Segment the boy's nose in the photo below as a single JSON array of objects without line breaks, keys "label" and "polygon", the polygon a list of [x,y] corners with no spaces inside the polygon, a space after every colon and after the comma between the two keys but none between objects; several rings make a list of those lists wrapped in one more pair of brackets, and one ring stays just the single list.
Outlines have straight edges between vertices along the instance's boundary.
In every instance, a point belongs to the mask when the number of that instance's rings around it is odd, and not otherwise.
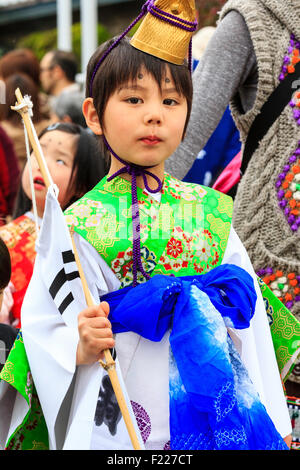
[{"label": "boy's nose", "polygon": [[157,125],[161,124],[163,119],[161,109],[157,108],[154,108],[150,110],[145,115],[145,123],[148,124],[153,124]]}]

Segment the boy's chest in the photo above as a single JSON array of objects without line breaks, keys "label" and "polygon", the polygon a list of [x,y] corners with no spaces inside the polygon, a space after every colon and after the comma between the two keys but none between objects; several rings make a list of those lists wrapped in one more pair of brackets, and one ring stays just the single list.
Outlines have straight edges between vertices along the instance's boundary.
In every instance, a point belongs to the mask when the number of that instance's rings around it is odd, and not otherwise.
[{"label": "boy's chest", "polygon": [[[141,250],[141,258],[144,269],[150,275],[160,274],[176,276],[203,274],[221,263],[226,246],[231,224],[230,205],[226,206],[223,199],[213,198],[205,199],[206,191],[198,186],[197,192],[187,191],[180,192],[170,189],[163,194],[160,202],[145,194],[140,194],[139,201],[139,211]],[[133,281],[133,242],[132,207],[130,193],[123,192],[117,197],[111,197],[104,192],[100,197],[101,201],[86,201],[85,205],[77,208],[72,213],[76,218],[77,227],[74,228],[90,242],[104,259],[121,282],[121,287],[131,285]],[[138,274],[138,282],[145,282],[144,278]],[[75,222],[71,220],[67,223]]]},{"label": "boy's chest", "polygon": [[[141,257],[144,269],[150,275],[160,274],[180,276],[205,273],[222,261],[222,251],[220,240],[216,240],[208,221],[203,220],[203,213],[193,217],[186,213],[194,210],[191,206],[187,207],[185,216],[178,216],[178,211],[174,212],[168,205],[162,205],[158,208],[152,206],[148,214],[140,209],[140,223]],[[121,282],[122,287],[132,284],[133,251],[132,246],[132,231],[131,216],[126,225],[128,231],[127,237],[111,237],[111,246],[106,249],[105,259]],[[139,282],[145,282],[144,278],[140,275]]]}]

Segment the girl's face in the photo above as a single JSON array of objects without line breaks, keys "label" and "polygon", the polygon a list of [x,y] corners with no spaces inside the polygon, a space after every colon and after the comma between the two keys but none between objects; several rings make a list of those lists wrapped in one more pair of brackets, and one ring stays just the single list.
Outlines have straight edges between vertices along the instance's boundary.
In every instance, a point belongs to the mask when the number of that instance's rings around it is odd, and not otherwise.
[{"label": "girl's face", "polygon": [[[151,171],[162,177],[164,169],[164,162],[175,150],[182,140],[187,114],[187,99],[177,92],[170,72],[167,67],[167,72],[160,89],[155,79],[146,70],[141,69],[136,80],[120,86],[109,98],[103,117],[103,126],[99,126],[99,134],[103,133],[115,153],[121,158],[131,163],[152,167]],[[123,164],[113,157],[110,174],[116,171]]]},{"label": "girl's face", "polygon": [[[45,134],[41,137],[40,142],[49,171],[54,183],[59,189],[58,201],[62,207],[69,201],[72,196],[68,190],[71,175],[72,171],[74,158],[76,151],[78,137],[58,130],[53,130]],[[31,155],[32,172],[37,206],[38,214],[42,218],[47,190],[38,165],[34,152]],[[26,195],[32,200],[32,196],[31,192],[29,166],[27,161],[22,177],[22,186]]]}]

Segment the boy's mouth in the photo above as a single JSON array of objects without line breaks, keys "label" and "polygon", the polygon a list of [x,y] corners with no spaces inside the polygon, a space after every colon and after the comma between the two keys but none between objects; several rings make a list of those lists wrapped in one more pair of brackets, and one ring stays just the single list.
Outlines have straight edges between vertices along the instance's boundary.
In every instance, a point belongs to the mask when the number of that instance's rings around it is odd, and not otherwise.
[{"label": "boy's mouth", "polygon": [[159,137],[151,135],[152,136],[146,136],[142,138],[141,137],[141,141],[147,145],[155,145],[161,142],[162,141]]}]

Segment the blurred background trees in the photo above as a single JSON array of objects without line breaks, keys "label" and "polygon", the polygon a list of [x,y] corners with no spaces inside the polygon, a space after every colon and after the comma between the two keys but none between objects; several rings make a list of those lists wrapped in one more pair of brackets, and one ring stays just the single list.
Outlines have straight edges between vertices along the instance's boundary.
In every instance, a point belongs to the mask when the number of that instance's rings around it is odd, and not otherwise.
[{"label": "blurred background trees", "polygon": [[[17,48],[27,48],[32,50],[35,54],[39,60],[50,50],[56,49],[57,45],[57,28],[52,29],[34,32],[21,38],[16,45]],[[81,62],[81,23],[74,23],[72,26],[72,45],[73,51],[76,56],[78,60],[78,64],[82,63]],[[98,27],[98,44],[102,43],[109,39],[111,35],[107,28],[99,22]]]},{"label": "blurred background trees", "polygon": [[[57,45],[57,38],[56,19],[53,15],[52,17],[37,19],[18,24],[18,28],[12,28],[11,25],[1,25],[0,32],[0,56],[9,50],[23,47],[31,49],[40,60],[48,50],[56,49]],[[139,12],[144,0],[134,1],[127,0],[125,3],[115,1],[106,7],[102,7],[99,15],[98,34],[98,45],[115,35],[124,30],[125,27]],[[199,29],[208,26],[215,26],[218,18],[218,13],[226,2],[228,0],[195,0],[198,14]],[[81,62],[81,28],[80,19],[78,13],[74,12],[74,23],[72,27],[72,43],[73,51],[77,57],[79,65]],[[46,2],[46,0],[39,0],[39,2]]]}]

